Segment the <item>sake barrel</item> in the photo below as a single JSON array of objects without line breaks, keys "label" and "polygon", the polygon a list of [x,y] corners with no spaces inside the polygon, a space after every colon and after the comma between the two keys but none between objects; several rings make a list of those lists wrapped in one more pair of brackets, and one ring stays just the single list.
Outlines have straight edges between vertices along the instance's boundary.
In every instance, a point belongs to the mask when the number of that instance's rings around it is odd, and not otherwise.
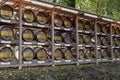
[{"label": "sake barrel", "polygon": [[78,23],[78,29],[81,30],[82,30],[84,25],[83,21],[79,20]]},{"label": "sake barrel", "polygon": [[38,23],[42,25],[46,24],[48,22],[49,18],[48,14],[45,14],[44,12],[40,12],[38,13],[36,18]]},{"label": "sake barrel", "polygon": [[115,30],[115,33],[118,35],[120,35],[120,28],[118,26]]},{"label": "sake barrel", "polygon": [[33,41],[34,37],[34,33],[33,30],[29,29],[24,29],[22,35],[23,40],[27,42],[29,42]]},{"label": "sake barrel", "polygon": [[73,56],[71,50],[67,48],[63,48],[62,51],[63,55],[65,59],[72,59]]},{"label": "sake barrel", "polygon": [[97,32],[101,32],[101,26],[98,22],[97,25]]},{"label": "sake barrel", "polygon": [[115,34],[116,34],[116,28],[114,27],[112,27],[112,33]]},{"label": "sake barrel", "polygon": [[35,16],[33,11],[29,9],[27,9],[23,11],[23,20],[26,22],[30,23],[34,21],[35,20]]},{"label": "sake barrel", "polygon": [[68,17],[66,17],[63,19],[64,27],[68,28],[72,27],[72,22],[70,18]]},{"label": "sake barrel", "polygon": [[84,40],[83,42],[83,37],[84,36],[80,35],[78,37],[78,42],[79,44],[83,44]]},{"label": "sake barrel", "polygon": [[34,49],[35,58],[39,60],[46,60],[47,58],[47,50],[44,48],[37,47],[35,48]]},{"label": "sake barrel", "polygon": [[114,37],[113,40],[113,45],[119,46],[120,44],[120,38],[118,38]]},{"label": "sake barrel", "polygon": [[85,54],[83,49],[79,49],[78,54],[78,58],[82,59],[83,57],[84,59],[84,54]]},{"label": "sake barrel", "polygon": [[89,49],[84,49],[84,53],[87,59],[93,58],[93,54],[94,54],[93,50]]},{"label": "sake barrel", "polygon": [[104,37],[100,37],[101,43],[103,45],[107,45],[107,41],[108,42],[106,38]]},{"label": "sake barrel", "polygon": [[4,5],[0,7],[0,16],[1,18],[9,20],[10,19],[13,17],[13,8],[11,6],[7,5]]},{"label": "sake barrel", "polygon": [[[80,34],[78,34],[78,44],[83,44],[84,40],[82,35]],[[76,42],[76,36],[74,34],[73,39],[73,41]]]},{"label": "sake barrel", "polygon": [[22,56],[23,60],[28,61],[29,61],[33,60],[34,56],[34,52],[32,48],[28,47],[24,47],[22,50]]},{"label": "sake barrel", "polygon": [[56,14],[54,18],[54,23],[56,27],[58,27],[62,26],[63,22],[61,16]]},{"label": "sake barrel", "polygon": [[62,42],[62,38],[61,33],[60,31],[55,31],[54,35],[54,39],[55,43],[61,43]]},{"label": "sake barrel", "polygon": [[64,32],[63,34],[62,32],[62,38],[65,43],[69,44],[73,42],[71,35],[68,33]]},{"label": "sake barrel", "polygon": [[120,58],[120,49],[113,49],[113,54],[116,56],[114,57]]},{"label": "sake barrel", "polygon": [[71,48],[72,54],[75,58],[76,57],[78,56],[79,60],[80,59],[84,58],[84,50],[83,49],[79,49],[78,52],[78,53],[77,55],[76,48],[74,47]]},{"label": "sake barrel", "polygon": [[92,26],[90,22],[86,22],[84,26],[84,30],[89,31],[92,29]]},{"label": "sake barrel", "polygon": [[101,43],[100,37],[98,35],[97,40],[97,45],[100,45]]},{"label": "sake barrel", "polygon": [[[99,36],[97,36],[97,45],[100,45],[101,42]],[[95,36],[94,36],[92,37],[91,38],[91,42],[95,44]]]},{"label": "sake barrel", "polygon": [[108,58],[108,53],[106,49],[101,49],[101,52],[103,56],[103,58]]},{"label": "sake barrel", "polygon": [[106,34],[107,34],[108,30],[106,25],[102,25],[101,29],[102,27],[102,32]]},{"label": "sake barrel", "polygon": [[12,60],[13,54],[13,50],[9,47],[1,47],[0,50],[0,60],[4,62],[8,62]]},{"label": "sake barrel", "polygon": [[3,40],[9,41],[14,39],[14,32],[11,26],[7,25],[2,25],[4,26],[0,26],[0,38]]},{"label": "sake barrel", "polygon": [[35,40],[37,40],[39,42],[43,42],[47,41],[47,35],[44,31],[40,30],[36,30],[38,31],[35,31]]},{"label": "sake barrel", "polygon": [[89,35],[85,35],[84,38],[84,43],[87,44],[91,44],[92,43],[91,38]]},{"label": "sake barrel", "polygon": [[63,56],[61,48],[57,48],[56,50],[55,48],[54,55],[54,56],[56,60],[60,60],[64,57]]},{"label": "sake barrel", "polygon": [[101,50],[100,48],[97,52],[98,52],[97,55],[98,53],[98,58],[102,58],[102,55]]}]

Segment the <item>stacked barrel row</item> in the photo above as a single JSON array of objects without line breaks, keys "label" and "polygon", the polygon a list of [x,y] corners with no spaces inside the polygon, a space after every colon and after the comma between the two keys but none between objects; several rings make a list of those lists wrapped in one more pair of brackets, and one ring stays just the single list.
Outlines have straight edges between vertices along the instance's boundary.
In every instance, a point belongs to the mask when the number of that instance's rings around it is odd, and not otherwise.
[{"label": "stacked barrel row", "polygon": [[[44,11],[36,11],[28,9],[24,9],[23,12],[22,18],[23,22],[22,31],[22,46],[23,44],[22,48],[22,60],[25,61],[31,61],[35,59],[41,61],[52,59],[53,55],[55,60],[73,60],[75,61],[77,57],[80,59],[93,59],[97,58],[99,59],[103,58],[104,59],[112,57],[110,48],[111,44],[111,38],[110,33],[111,35],[111,30],[110,25],[109,25],[105,23],[97,23],[97,27],[96,25],[95,27],[95,23],[88,20],[80,19],[78,19],[78,26],[77,24],[78,29],[78,31],[76,27],[76,23],[75,18],[67,15],[58,14],[54,14],[54,26],[51,26],[51,14]],[[0,53],[0,60],[5,62],[9,62],[10,61],[14,58],[14,59],[19,60],[19,49],[18,45],[19,45],[18,41],[20,40],[19,30],[19,26],[16,24],[11,25],[11,24],[1,22],[0,27],[0,40],[5,41],[16,41],[18,42],[13,45],[9,44],[10,43],[1,44]],[[20,20],[18,15],[21,13],[15,13],[14,9],[8,5],[4,5],[0,7],[0,16],[2,19],[9,20],[14,20],[18,21]],[[120,27],[112,27],[113,51],[114,57],[120,57]],[[54,27],[54,44],[51,44],[53,35],[52,36],[52,32],[51,28]],[[54,54],[51,53],[52,49],[51,45],[54,45]],[[96,56],[95,49],[97,47],[97,51],[98,56]],[[96,45],[96,38],[95,34],[98,34],[97,35],[97,46]],[[78,34],[78,40],[75,40],[77,39],[76,32],[77,30]],[[97,33],[95,32],[96,26],[97,28]],[[76,48],[78,48],[78,54],[77,56],[77,52]],[[76,44],[77,42],[78,41],[78,45]],[[44,43],[44,45],[41,44]]]},{"label": "stacked barrel row", "polygon": [[113,43],[112,41],[113,47],[113,54],[114,52],[113,57],[116,58],[120,58],[120,28],[118,27],[113,27],[112,30],[112,37]]},{"label": "stacked barrel row", "polygon": [[110,26],[105,24],[99,24],[98,22],[97,27],[97,41],[98,49],[97,47],[98,53],[98,58],[102,58],[102,57],[106,58],[110,58],[111,57],[111,53],[110,46],[111,45],[110,42],[111,41],[110,38]]}]

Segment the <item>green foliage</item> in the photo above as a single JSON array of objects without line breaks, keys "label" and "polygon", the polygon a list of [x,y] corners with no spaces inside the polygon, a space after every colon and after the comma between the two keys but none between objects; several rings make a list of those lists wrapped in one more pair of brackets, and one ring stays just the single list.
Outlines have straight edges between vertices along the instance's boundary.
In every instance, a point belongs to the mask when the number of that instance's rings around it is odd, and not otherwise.
[{"label": "green foliage", "polygon": [[76,0],[76,8],[79,9],[94,13],[101,15],[102,15],[114,18],[119,19],[120,19],[120,7],[119,9],[120,4],[119,0]]},{"label": "green foliage", "polygon": [[75,8],[75,0],[59,0],[58,3],[64,6],[67,6]]},{"label": "green foliage", "polygon": [[119,9],[120,4],[120,0],[53,0],[53,2],[57,3],[64,6],[68,6],[83,10],[89,12],[101,15],[106,16],[113,18],[120,19],[120,7]]}]

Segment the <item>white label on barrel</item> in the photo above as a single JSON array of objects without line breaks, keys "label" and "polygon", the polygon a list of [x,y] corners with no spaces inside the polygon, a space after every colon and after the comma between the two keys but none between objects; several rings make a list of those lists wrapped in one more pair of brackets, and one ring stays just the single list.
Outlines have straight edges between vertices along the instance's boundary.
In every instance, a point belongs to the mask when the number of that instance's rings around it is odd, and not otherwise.
[{"label": "white label on barrel", "polygon": [[85,31],[85,33],[91,33],[89,31]]},{"label": "white label on barrel", "polygon": [[45,43],[38,43],[38,45],[45,45]]},{"label": "white label on barrel", "polygon": [[10,65],[10,62],[1,62],[1,65]]},{"label": "white label on barrel", "polygon": [[32,26],[32,23],[25,23],[23,24],[28,25]]},{"label": "white label on barrel", "polygon": [[55,29],[60,29],[60,27],[55,27]]},{"label": "white label on barrel", "polygon": [[29,61],[25,61],[22,63],[27,64],[31,64],[33,62]]},{"label": "white label on barrel", "polygon": [[92,61],[90,59],[86,59],[86,61]]},{"label": "white label on barrel", "polygon": [[11,41],[1,41],[1,43],[11,43]]},{"label": "white label on barrel", "polygon": [[120,47],[115,47],[118,48]]},{"label": "white label on barrel", "polygon": [[116,35],[116,37],[119,37],[119,35]]},{"label": "white label on barrel", "polygon": [[103,32],[102,35],[105,35]]},{"label": "white label on barrel", "polygon": [[115,48],[115,46],[111,47],[114,48]]},{"label": "white label on barrel", "polygon": [[101,46],[96,46],[99,48]]},{"label": "white label on barrel", "polygon": [[108,59],[103,59],[105,61]]},{"label": "white label on barrel", "polygon": [[97,50],[102,49],[99,47],[97,47]]},{"label": "white label on barrel", "polygon": [[64,28],[64,30],[68,30],[69,31],[71,29]]},{"label": "white label on barrel", "polygon": [[45,63],[45,61],[38,61],[38,63],[39,63],[42,64],[40,63]]},{"label": "white label on barrel", "polygon": [[30,42],[24,42],[24,44],[33,44]]},{"label": "white label on barrel", "polygon": [[70,44],[65,44],[65,46],[70,46]]},{"label": "white label on barrel", "polygon": [[84,60],[78,60],[80,62]]},{"label": "white label on barrel", "polygon": [[115,60],[115,58],[112,59]]},{"label": "white label on barrel", "polygon": [[84,46],[82,45],[77,45],[80,46]]},{"label": "white label on barrel", "polygon": [[1,19],[1,22],[12,22],[9,20]]},{"label": "white label on barrel", "polygon": [[118,57],[117,60],[120,60]]},{"label": "white label on barrel", "polygon": [[78,30],[78,32],[82,32],[82,30]]},{"label": "white label on barrel", "polygon": [[96,33],[99,34],[101,33]]},{"label": "white label on barrel", "polygon": [[97,59],[97,61],[101,61],[101,59]]},{"label": "white label on barrel", "polygon": [[90,47],[90,45],[86,45],[86,47]]},{"label": "white label on barrel", "polygon": [[60,60],[56,60],[53,62],[62,62]]},{"label": "white label on barrel", "polygon": [[41,25],[39,24],[36,26],[41,27],[45,27],[45,25]]},{"label": "white label on barrel", "polygon": [[55,44],[56,46],[60,46],[62,44]]},{"label": "white label on barrel", "polygon": [[103,46],[103,48],[106,48],[108,46]]},{"label": "white label on barrel", "polygon": [[71,60],[65,60],[65,62],[71,62]]}]

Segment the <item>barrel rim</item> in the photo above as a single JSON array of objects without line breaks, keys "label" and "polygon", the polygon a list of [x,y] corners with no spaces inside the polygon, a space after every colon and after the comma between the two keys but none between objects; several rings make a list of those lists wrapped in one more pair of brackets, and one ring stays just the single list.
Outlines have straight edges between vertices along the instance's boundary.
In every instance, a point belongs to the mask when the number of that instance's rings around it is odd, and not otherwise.
[{"label": "barrel rim", "polygon": [[[89,49],[84,50],[85,56],[87,59],[93,58],[95,56],[94,53],[93,54],[91,52],[94,52],[94,50],[89,48]],[[91,55],[92,54],[90,57],[87,57],[86,55],[87,51],[90,51]]]},{"label": "barrel rim", "polygon": [[[61,36],[64,42],[68,44],[74,43],[72,37],[72,35],[67,32],[65,32],[61,34]],[[70,40],[69,40],[65,37],[62,36],[64,35],[66,35],[64,36],[69,35]],[[68,40],[67,42],[65,41]]]},{"label": "barrel rim", "polygon": [[0,14],[1,18],[8,20],[11,20],[13,16],[13,11],[14,11],[12,7],[10,5],[4,4],[6,5],[2,5],[0,8],[0,12],[3,7],[7,7],[11,9],[12,11],[12,16],[7,18],[6,18]]},{"label": "barrel rim", "polygon": [[[47,57],[48,53],[46,49],[41,47],[36,47],[32,50],[34,50],[35,57],[39,60],[43,60],[47,59]],[[38,57],[37,56],[38,53],[37,52],[41,50],[44,50],[46,54],[46,57],[42,59]]]},{"label": "barrel rim", "polygon": [[[22,50],[22,56],[23,60],[28,61],[29,61],[33,60],[35,55],[34,56],[34,52],[32,48],[30,47],[23,47]],[[32,51],[33,55],[32,59],[28,60],[27,60],[23,57],[23,53],[26,49],[30,49]]]},{"label": "barrel rim", "polygon": [[[34,36],[35,36],[33,31],[34,30],[30,29],[26,28],[28,29],[24,29],[22,33],[22,39],[27,42],[30,42],[34,40]],[[33,37],[30,41],[26,41],[23,37],[23,35],[26,30],[30,30],[32,33]]]},{"label": "barrel rim", "polygon": [[[37,30],[34,35],[35,39],[39,42],[46,42],[47,40],[47,35],[45,31],[41,30]],[[37,37],[37,35],[40,31],[41,32],[45,34],[46,38],[45,40],[40,41]]]},{"label": "barrel rim", "polygon": [[59,27],[63,25],[63,20],[61,15],[55,14],[55,15],[54,19],[57,18],[59,18],[61,20],[61,24],[56,24],[55,21],[54,21],[54,25],[57,27]]},{"label": "barrel rim", "polygon": [[0,28],[0,33],[2,29],[6,27],[7,28],[11,29],[13,36],[11,39],[5,39],[5,38],[1,36],[1,33],[0,36],[3,40],[9,41],[15,38],[14,35],[15,37],[14,31],[12,27],[13,26],[7,25],[2,25]]},{"label": "barrel rim", "polygon": [[[62,36],[60,31],[55,31],[54,34],[54,36],[60,36],[61,37],[61,41],[56,41],[55,39],[53,40],[57,43],[61,43],[62,41]],[[55,35],[58,33],[60,35]]]},{"label": "barrel rim", "polygon": [[85,21],[83,29],[88,31],[88,28],[87,30],[85,26],[88,25],[90,26],[89,32],[90,31],[92,30],[92,23],[89,21]]},{"label": "barrel rim", "polygon": [[[3,46],[0,50],[1,53],[1,50],[7,48],[11,51],[13,57],[13,52],[12,48],[4,46],[4,48]],[[0,59],[1,61],[5,62],[9,62],[13,59],[3,60],[5,59]]]},{"label": "barrel rim", "polygon": [[[56,58],[54,59],[59,60],[63,58],[63,54],[61,48],[56,48],[54,52],[55,55],[55,51],[58,50],[61,52],[61,58]],[[54,55],[54,57],[55,57],[55,56]]]},{"label": "barrel rim", "polygon": [[[69,28],[71,28],[73,23],[72,22],[71,18],[66,16],[65,15],[63,21],[64,27]],[[70,26],[66,26],[65,24],[65,20],[66,20],[70,21],[71,25]]]},{"label": "barrel rim", "polygon": [[[72,59],[73,57],[73,55],[71,49],[66,48],[62,48],[62,53],[64,58],[67,59]],[[70,52],[72,56],[70,58],[66,58],[65,55],[65,53],[67,50],[70,51]],[[63,51],[64,49],[64,53]]]},{"label": "barrel rim", "polygon": [[82,23],[82,27],[81,29],[78,25],[78,29],[81,30],[84,28],[84,21],[82,20],[78,20],[78,24],[81,23]]},{"label": "barrel rim", "polygon": [[[30,23],[31,23],[35,21],[35,12],[34,14],[33,10],[29,9],[27,9],[23,10],[23,12],[22,17],[25,22]],[[30,21],[29,21],[24,18],[24,14],[27,10],[28,11],[32,13],[34,19]]]},{"label": "barrel rim", "polygon": [[[84,58],[85,55],[84,50],[85,49],[79,49],[78,52],[78,54],[80,50],[81,52],[82,50],[83,54],[82,58]],[[81,56],[77,56],[80,58],[81,58]]]},{"label": "barrel rim", "polygon": [[[43,11],[39,11],[36,16],[37,23],[43,25],[48,23],[49,21],[49,15]],[[44,22],[39,21],[37,17],[38,15],[42,15],[40,14],[44,15],[44,18],[45,16],[47,20]],[[47,17],[48,17],[48,18],[47,19]]]}]

